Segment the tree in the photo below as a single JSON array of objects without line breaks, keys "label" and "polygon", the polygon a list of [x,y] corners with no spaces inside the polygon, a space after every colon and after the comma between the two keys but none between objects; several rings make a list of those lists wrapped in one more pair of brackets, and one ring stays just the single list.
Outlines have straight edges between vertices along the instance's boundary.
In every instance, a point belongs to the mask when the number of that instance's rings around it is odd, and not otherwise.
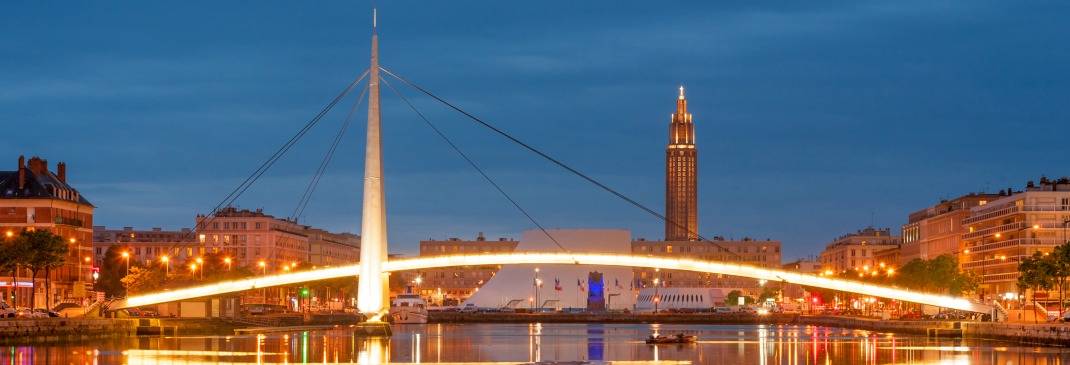
[{"label": "tree", "polygon": [[126,275],[126,261],[121,257],[121,253],[128,250],[124,247],[116,245],[111,245],[106,251],[102,260],[100,270],[100,274],[98,279],[94,286],[95,290],[103,291],[107,297],[111,298],[118,297],[124,297],[127,291],[120,280]]},{"label": "tree", "polygon": [[[50,286],[50,279],[48,274],[51,268],[61,266],[65,261],[70,248],[62,237],[46,230],[34,230],[32,231],[23,231],[16,239],[18,245],[24,245],[30,249],[24,264],[31,272],[31,291],[36,294],[36,276],[42,270],[46,270],[46,294]],[[46,295],[46,299],[45,305],[50,309],[51,295]]]},{"label": "tree", "polygon": [[132,267],[129,274],[124,277],[120,280],[127,293],[133,294],[152,291],[163,286],[165,281],[165,272],[158,267]]},{"label": "tree", "polygon": [[755,302],[752,298],[743,295],[743,293],[739,290],[731,290],[726,296],[726,305],[735,305],[739,303],[739,298],[744,298],[744,304]]},{"label": "tree", "polygon": [[17,270],[21,263],[24,262],[29,251],[24,241],[13,239],[5,239],[0,246],[0,274],[5,273],[10,273],[12,286],[12,305],[15,305],[15,295],[17,286],[16,282]]},{"label": "tree", "polygon": [[1065,243],[1056,247],[1051,254],[1046,257],[1050,262],[1051,273],[1059,292],[1059,297],[1060,319],[1065,311],[1065,299],[1064,294],[1066,289],[1067,279],[1070,275],[1070,243]]}]

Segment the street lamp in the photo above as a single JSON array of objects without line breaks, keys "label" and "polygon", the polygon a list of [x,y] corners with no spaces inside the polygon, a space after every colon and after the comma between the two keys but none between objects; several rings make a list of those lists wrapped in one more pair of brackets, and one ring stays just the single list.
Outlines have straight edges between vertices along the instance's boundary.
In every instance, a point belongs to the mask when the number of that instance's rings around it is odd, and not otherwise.
[{"label": "street lamp", "polygon": [[169,276],[169,256],[163,255],[165,256],[161,256],[160,260],[165,264],[165,278],[168,274]]},{"label": "street lamp", "polygon": [[227,270],[228,272],[231,271],[232,259],[229,257],[225,257],[223,260],[224,262],[227,266]]},{"label": "street lamp", "polygon": [[266,275],[266,262],[262,260],[258,262],[258,266],[262,269],[262,274],[265,275]]},{"label": "street lamp", "polygon": [[654,303],[654,314],[656,315],[658,312],[658,305],[660,301],[659,288],[660,278],[654,278],[653,281],[655,292],[653,301]]},{"label": "street lamp", "polygon": [[129,263],[130,255],[128,251],[125,251],[121,253],[122,258],[125,260],[125,275],[129,275]]},{"label": "street lamp", "polygon": [[192,276],[196,274],[197,267],[197,264],[195,263],[191,263],[189,266]]},{"label": "street lamp", "polygon": [[[258,265],[262,270],[262,275],[266,275],[266,262],[262,260],[258,261]],[[266,288],[262,288],[262,303],[267,303],[266,296]]]},{"label": "street lamp", "polygon": [[203,263],[204,263],[203,259],[200,257],[199,257],[195,259],[197,266],[199,266],[201,268],[200,273],[200,279],[204,280],[204,267]]},{"label": "street lamp", "polygon": [[9,230],[5,232],[5,237],[8,238],[12,238],[14,236],[14,232],[10,230]]},{"label": "street lamp", "polygon": [[535,295],[532,308],[538,304],[539,296],[539,286],[541,283],[539,276],[540,268],[536,267],[535,269],[534,267],[533,287]]},{"label": "street lamp", "polygon": [[422,284],[423,280],[421,276],[417,276],[417,277],[413,279],[414,288],[413,288],[415,293],[422,296],[420,293],[419,289],[419,285]]}]

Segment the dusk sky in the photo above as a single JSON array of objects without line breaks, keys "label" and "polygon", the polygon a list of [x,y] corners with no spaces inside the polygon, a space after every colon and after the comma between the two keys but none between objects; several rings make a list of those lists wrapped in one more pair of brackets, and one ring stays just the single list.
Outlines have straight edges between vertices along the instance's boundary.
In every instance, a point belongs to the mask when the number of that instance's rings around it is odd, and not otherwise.
[{"label": "dusk sky", "polygon": [[[378,5],[382,64],[660,212],[664,207],[664,160],[667,128],[679,85],[684,84],[696,125],[699,154],[699,221],[702,235],[782,239],[785,261],[818,253],[832,238],[871,225],[899,230],[910,212],[970,192],[1022,188],[1028,179],[1069,175],[1066,126],[1070,118],[1070,29],[1066,2],[922,1],[762,2],[621,2],[383,1]],[[15,170],[19,154],[67,162],[69,180],[96,206],[95,225],[176,228],[192,227],[195,213],[206,213],[367,66],[371,27],[370,3],[262,1],[157,3],[7,3],[0,15],[0,113],[5,138],[0,138],[0,170]],[[533,226],[444,144],[387,88],[383,88],[384,150],[391,251],[412,254],[422,238],[514,236]],[[508,142],[409,89],[401,90],[547,227],[610,227],[631,229],[634,238],[661,239],[663,223]],[[289,217],[353,102],[354,92],[237,202],[238,206]],[[300,222],[333,230],[359,232],[365,113],[361,109]]]}]

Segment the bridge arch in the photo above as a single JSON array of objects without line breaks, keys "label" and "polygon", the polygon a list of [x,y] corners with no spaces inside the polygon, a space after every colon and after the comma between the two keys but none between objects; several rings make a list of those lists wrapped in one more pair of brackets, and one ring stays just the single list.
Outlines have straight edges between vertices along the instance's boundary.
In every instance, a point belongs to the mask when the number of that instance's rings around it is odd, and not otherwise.
[{"label": "bridge arch", "polygon": [[[450,255],[394,259],[383,262],[382,267],[383,272],[403,271],[458,266],[502,265],[515,264],[561,264],[642,267],[689,271],[739,276],[775,282],[781,282],[834,290],[980,313],[991,313],[992,307],[962,298],[919,292],[843,279],[823,277],[795,272],[722,262],[625,254],[603,253],[512,252],[462,255]],[[344,277],[355,277],[360,271],[360,264],[291,273],[265,276],[134,296],[112,306],[112,308],[125,308],[170,302],[268,287]]]}]

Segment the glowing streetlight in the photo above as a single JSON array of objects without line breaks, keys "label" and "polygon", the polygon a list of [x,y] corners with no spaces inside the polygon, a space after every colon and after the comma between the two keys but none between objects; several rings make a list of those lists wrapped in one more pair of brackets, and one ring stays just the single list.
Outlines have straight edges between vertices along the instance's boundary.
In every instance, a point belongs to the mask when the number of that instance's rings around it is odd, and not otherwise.
[{"label": "glowing streetlight", "polygon": [[163,264],[164,262],[165,268],[165,277],[170,274],[169,273],[169,260],[170,262],[169,256],[163,255],[160,259]]},{"label": "glowing streetlight", "polygon": [[125,251],[121,253],[121,257],[125,260],[125,267],[126,275],[130,274],[129,273],[129,267],[130,253],[127,251]]},{"label": "glowing streetlight", "polygon": [[228,272],[231,271],[232,261],[233,260],[229,257],[225,257],[223,260],[223,261],[227,266],[227,270]]},{"label": "glowing streetlight", "polygon": [[77,242],[77,241],[74,237],[70,237],[68,241],[72,244]]},{"label": "glowing streetlight", "polygon": [[266,274],[266,262],[262,260],[258,262],[258,266],[262,269],[262,272],[265,276]]},{"label": "glowing streetlight", "polygon": [[5,236],[8,238],[12,238],[14,236],[14,232],[10,230],[9,230],[5,232]]},{"label": "glowing streetlight", "polygon": [[197,264],[193,263],[192,262],[189,266],[189,268],[192,274],[195,274],[197,269]]}]

